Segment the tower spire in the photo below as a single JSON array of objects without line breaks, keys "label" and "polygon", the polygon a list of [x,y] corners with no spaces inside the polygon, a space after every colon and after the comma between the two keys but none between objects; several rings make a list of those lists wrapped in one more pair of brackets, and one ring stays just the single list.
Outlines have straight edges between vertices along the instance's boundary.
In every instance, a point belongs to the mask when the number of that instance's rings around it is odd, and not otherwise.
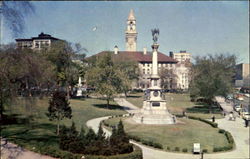
[{"label": "tower spire", "polygon": [[134,12],[133,9],[131,9],[128,17],[128,20],[135,20]]},{"label": "tower spire", "polygon": [[136,20],[135,18],[133,9],[131,9],[128,16],[127,23],[127,27],[125,32],[126,46],[126,51],[136,51],[137,36],[136,25]]}]

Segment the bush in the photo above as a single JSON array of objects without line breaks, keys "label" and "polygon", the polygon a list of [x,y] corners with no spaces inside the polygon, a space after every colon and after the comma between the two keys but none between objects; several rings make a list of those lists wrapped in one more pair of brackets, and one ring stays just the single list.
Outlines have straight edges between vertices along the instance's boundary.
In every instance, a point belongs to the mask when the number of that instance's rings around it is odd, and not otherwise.
[{"label": "bush", "polygon": [[232,149],[234,147],[232,146],[234,145],[230,144],[227,146],[221,147],[217,147],[213,148],[213,152],[227,151]]},{"label": "bush", "polygon": [[142,151],[139,147],[134,145],[133,148],[134,149],[133,152],[127,154],[123,154],[110,156],[100,156],[86,155],[85,158],[88,159],[141,159],[143,158]]},{"label": "bush", "polygon": [[234,140],[231,134],[232,133],[230,133],[227,131],[225,131],[225,135],[229,143],[230,144],[234,145]]},{"label": "bush", "polygon": [[188,118],[195,120],[198,120],[206,123],[210,125],[215,128],[219,127],[218,126],[218,124],[204,119],[192,116],[188,116]]},{"label": "bush", "polygon": [[170,147],[168,146],[167,145],[167,150],[171,151],[170,150]]},{"label": "bush", "polygon": [[202,151],[203,153],[207,153],[209,151],[207,149],[203,149]]},{"label": "bush", "polygon": [[129,136],[128,135],[129,139],[136,140],[134,141],[140,142],[141,140],[138,136],[134,136],[130,135]]},{"label": "bush", "polygon": [[219,133],[220,133],[224,134],[225,132],[225,130],[221,129],[219,129]]},{"label": "bush", "polygon": [[154,148],[163,149],[163,146],[159,143],[158,143],[151,141],[145,140],[141,140],[142,144],[154,147]]},{"label": "bush", "polygon": [[180,151],[180,148],[179,147],[175,147],[174,151]]},{"label": "bush", "polygon": [[188,152],[188,150],[189,149],[186,148],[182,149],[182,152]]}]

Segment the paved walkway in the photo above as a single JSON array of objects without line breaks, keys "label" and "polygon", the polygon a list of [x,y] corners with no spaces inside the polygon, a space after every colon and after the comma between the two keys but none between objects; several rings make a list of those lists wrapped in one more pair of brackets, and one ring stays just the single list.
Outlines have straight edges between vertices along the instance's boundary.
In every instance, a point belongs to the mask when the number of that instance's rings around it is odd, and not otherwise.
[{"label": "paved walkway", "polygon": [[14,144],[7,142],[9,143],[5,144],[5,140],[1,140],[1,159],[56,159],[51,157],[43,155],[30,151],[24,149]]},{"label": "paved walkway", "polygon": [[[249,159],[249,127],[245,128],[244,126],[244,122],[241,118],[237,118],[236,121],[230,121],[228,120],[228,116],[227,116],[223,119],[219,119],[215,121],[218,123],[219,128],[225,129],[231,133],[235,141],[236,145],[236,149],[233,150],[233,151],[221,153],[208,154],[204,154],[204,159]],[[174,159],[198,159],[201,157],[198,155],[187,154],[177,153],[167,152],[151,148],[148,147],[134,142],[131,142],[142,148],[143,154],[143,158],[146,159],[167,159],[165,158]],[[129,113],[133,112],[138,111],[138,108],[124,99],[118,98],[114,99],[119,105],[124,106]],[[99,118],[93,119],[87,122],[87,125],[91,127],[96,131],[97,131],[100,122],[103,120],[107,119],[109,117],[103,117]],[[105,131],[108,136],[111,133],[106,130],[103,130]]]},{"label": "paved walkway", "polygon": [[225,98],[217,96],[215,98],[216,100],[222,108],[224,111],[224,112],[228,113],[233,112],[233,107],[232,103],[227,103],[225,100]]}]

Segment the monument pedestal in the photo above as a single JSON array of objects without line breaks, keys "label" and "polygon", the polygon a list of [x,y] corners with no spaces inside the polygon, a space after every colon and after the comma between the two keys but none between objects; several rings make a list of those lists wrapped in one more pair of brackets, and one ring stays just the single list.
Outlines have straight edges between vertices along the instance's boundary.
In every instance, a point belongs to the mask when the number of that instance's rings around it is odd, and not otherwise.
[{"label": "monument pedestal", "polygon": [[151,82],[151,87],[147,90],[148,94],[146,95],[146,99],[143,103],[143,108],[139,111],[141,112],[134,114],[133,118],[137,123],[146,124],[175,124],[176,122],[176,118],[168,112],[166,104],[166,101],[163,94],[162,95],[162,90],[160,82],[160,77],[158,74],[158,55],[157,50],[159,46],[156,42],[158,38],[157,36],[159,35],[159,30],[155,29],[156,30],[152,30],[152,32],[154,43],[152,46],[153,51],[152,56],[152,73],[150,78]]},{"label": "monument pedestal", "polygon": [[77,97],[81,97],[83,94],[82,95],[82,90],[81,89],[77,89],[77,94],[76,95]]},{"label": "monument pedestal", "polygon": [[160,100],[155,101],[151,100],[148,100],[143,102],[143,107],[140,111],[140,112],[135,114],[133,117],[136,123],[147,124],[175,124],[176,122],[175,116],[171,115],[168,111],[166,105],[166,101],[164,100]]}]

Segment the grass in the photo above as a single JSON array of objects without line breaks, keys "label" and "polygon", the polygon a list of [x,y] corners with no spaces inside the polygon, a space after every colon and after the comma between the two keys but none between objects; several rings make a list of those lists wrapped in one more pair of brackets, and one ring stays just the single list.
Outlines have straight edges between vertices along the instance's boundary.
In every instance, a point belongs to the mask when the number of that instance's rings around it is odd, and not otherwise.
[{"label": "grass", "polygon": [[[48,145],[58,147],[57,136],[55,135],[56,127],[55,121],[49,121],[47,116],[44,114],[47,112],[48,102],[48,98],[41,99],[35,98],[19,98],[6,111],[5,117],[7,117],[4,123],[1,127],[2,128],[1,135],[6,138],[14,142],[22,145],[29,149],[30,149],[34,146],[41,145],[45,146]],[[107,109],[105,106],[106,100],[94,99],[76,100],[70,100],[70,104],[72,109],[73,119],[65,119],[60,123],[69,126],[74,121],[78,130],[83,126],[87,128],[86,123],[89,119],[110,115],[118,115],[126,113],[126,112],[120,109],[120,107],[113,102],[111,102],[112,106]]]},{"label": "grass", "polygon": [[[114,126],[121,120],[123,121],[125,130],[129,135],[139,136],[138,137],[144,140],[151,141],[162,144],[165,151],[174,151],[175,147],[179,147],[180,152],[186,148],[190,154],[192,151],[193,143],[200,143],[202,149],[207,149],[208,153],[212,153],[213,147],[222,147],[228,145],[226,137],[222,134],[218,133],[219,128],[214,128],[207,124],[196,120],[186,119],[183,118],[177,119],[183,123],[172,125],[163,125],[165,126],[160,125],[154,126],[142,124],[135,124],[131,118],[112,118],[105,121],[107,123]],[[170,150],[167,150],[169,146]]]},{"label": "grass", "polygon": [[[170,93],[166,93],[165,95],[166,97],[168,110],[173,114],[182,114],[184,110],[188,116],[189,115],[206,119],[210,118],[214,115],[216,119],[223,118],[223,114],[222,116],[221,111],[218,107],[213,107],[212,112],[214,113],[210,114],[209,111],[209,105],[202,103],[191,102],[190,99],[189,94],[180,94]],[[144,93],[132,93],[134,94],[130,94],[127,98],[127,100],[136,106],[140,108],[142,108],[143,102],[144,96],[143,98]]]},{"label": "grass", "polygon": [[126,99],[128,101],[136,106],[140,108],[142,108],[143,105],[144,93],[133,93],[132,95],[132,93],[128,95]]}]

